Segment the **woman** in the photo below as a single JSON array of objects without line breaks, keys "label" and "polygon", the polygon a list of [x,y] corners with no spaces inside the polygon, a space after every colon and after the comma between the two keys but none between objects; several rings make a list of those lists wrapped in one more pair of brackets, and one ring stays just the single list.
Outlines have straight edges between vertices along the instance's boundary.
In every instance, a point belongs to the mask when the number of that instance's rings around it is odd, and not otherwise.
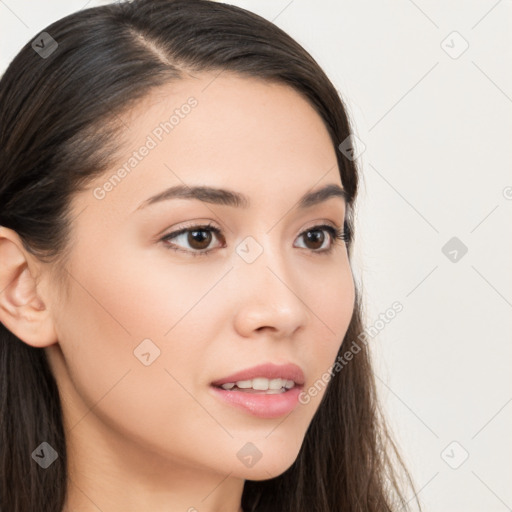
[{"label": "woman", "polygon": [[351,133],[343,103],[326,75],[302,47],[271,23],[238,7],[201,0],[137,0],[84,10],[53,23],[20,51],[0,80],[0,380],[0,492],[1,511],[274,511],[386,511],[407,509],[391,454],[408,477],[379,412],[367,346],[354,343],[363,330],[361,297],[350,268],[358,174],[346,145]]}]

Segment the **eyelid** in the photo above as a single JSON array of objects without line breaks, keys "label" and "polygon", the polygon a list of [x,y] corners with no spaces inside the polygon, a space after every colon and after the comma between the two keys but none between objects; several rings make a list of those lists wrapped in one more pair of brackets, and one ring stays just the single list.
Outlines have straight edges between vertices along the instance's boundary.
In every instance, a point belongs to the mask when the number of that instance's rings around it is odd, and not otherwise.
[{"label": "eyelid", "polygon": [[319,219],[321,220],[312,221],[311,225],[308,223],[298,234],[302,234],[312,228],[326,224],[330,225],[335,228],[338,229],[343,229],[343,222],[341,226],[340,226],[335,222],[328,219]]},{"label": "eyelid", "polygon": [[171,235],[175,237],[192,230],[202,230],[215,232],[217,235],[222,236],[223,229],[214,225],[209,221],[203,222],[197,221],[192,223],[191,223],[172,230],[165,234],[160,237],[160,240],[165,239],[169,239]]},{"label": "eyelid", "polygon": [[[171,231],[164,230],[164,234],[155,236],[159,238],[165,237],[171,234],[175,234],[179,231],[195,228],[205,228],[212,229],[212,231],[216,231],[225,232],[224,228],[214,225],[211,220],[196,220],[194,221],[190,221],[186,223],[175,229],[170,227]],[[333,227],[337,229],[343,229],[346,223],[345,218],[342,221],[341,225],[334,221],[324,218],[326,219],[318,219],[307,224],[298,234],[302,234],[307,230],[325,223],[325,224],[329,224]]]}]

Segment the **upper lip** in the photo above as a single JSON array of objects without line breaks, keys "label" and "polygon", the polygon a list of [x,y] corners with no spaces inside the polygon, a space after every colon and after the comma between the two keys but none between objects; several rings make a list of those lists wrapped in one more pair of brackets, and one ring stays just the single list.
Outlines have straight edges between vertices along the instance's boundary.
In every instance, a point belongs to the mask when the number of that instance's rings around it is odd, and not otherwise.
[{"label": "upper lip", "polygon": [[304,373],[300,367],[292,363],[280,365],[269,363],[265,363],[249,368],[240,371],[212,382],[212,386],[220,386],[226,383],[233,383],[244,380],[250,380],[258,377],[262,377],[270,379],[282,378],[288,380],[293,380],[296,385],[303,385],[305,381]]}]

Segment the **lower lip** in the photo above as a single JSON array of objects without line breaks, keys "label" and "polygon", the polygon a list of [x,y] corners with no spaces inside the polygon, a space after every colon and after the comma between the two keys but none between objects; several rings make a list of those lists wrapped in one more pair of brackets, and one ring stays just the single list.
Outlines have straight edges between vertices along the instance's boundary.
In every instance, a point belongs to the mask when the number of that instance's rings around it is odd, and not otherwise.
[{"label": "lower lip", "polygon": [[285,392],[278,394],[250,393],[239,391],[229,391],[214,386],[210,386],[216,396],[233,406],[246,411],[255,416],[268,419],[274,418],[278,418],[291,412],[298,405],[298,398],[303,386],[295,386]]}]

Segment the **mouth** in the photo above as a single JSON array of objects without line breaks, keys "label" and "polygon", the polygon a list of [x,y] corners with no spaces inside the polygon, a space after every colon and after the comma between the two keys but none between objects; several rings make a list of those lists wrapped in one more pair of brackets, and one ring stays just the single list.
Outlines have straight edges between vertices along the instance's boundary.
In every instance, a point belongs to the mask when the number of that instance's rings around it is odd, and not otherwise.
[{"label": "mouth", "polygon": [[228,405],[260,418],[278,418],[293,411],[299,402],[299,396],[304,386],[305,379],[302,369],[295,364],[275,365],[270,363],[257,366],[236,373],[213,382],[210,385],[212,394]]},{"label": "mouth", "polygon": [[272,363],[265,363],[235,373],[217,380],[211,383],[213,386],[220,387],[227,390],[237,388],[238,391],[247,390],[260,391],[279,390],[283,389],[286,390],[298,386],[303,385],[305,381],[304,372],[298,365],[290,363],[279,365]]},{"label": "mouth", "polygon": [[220,385],[213,385],[213,386],[226,391],[269,395],[286,393],[289,390],[298,386],[293,380],[281,378],[271,379],[261,377],[256,379],[241,380],[233,382],[227,382]]},{"label": "mouth", "polygon": [[295,386],[289,389],[283,388],[279,390],[269,390],[239,389],[235,386],[229,390],[224,389],[220,386],[210,386],[211,393],[225,405],[236,410],[243,412],[262,419],[272,419],[281,417],[291,413],[295,409],[299,403],[299,396],[302,390],[302,386]]}]

